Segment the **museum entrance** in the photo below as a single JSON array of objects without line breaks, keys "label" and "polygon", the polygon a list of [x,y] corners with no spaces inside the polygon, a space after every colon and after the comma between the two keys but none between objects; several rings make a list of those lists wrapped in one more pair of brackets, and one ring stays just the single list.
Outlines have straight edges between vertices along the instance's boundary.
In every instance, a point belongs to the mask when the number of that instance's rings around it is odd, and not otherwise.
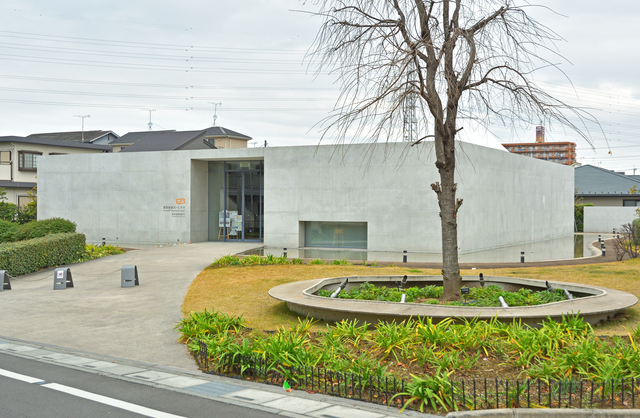
[{"label": "museum entrance", "polygon": [[[210,163],[209,172],[210,177],[209,190],[209,241],[262,241],[263,237],[264,191],[264,173],[262,161],[244,161],[238,162]],[[217,216],[215,224],[217,228],[211,228],[215,209]]]}]

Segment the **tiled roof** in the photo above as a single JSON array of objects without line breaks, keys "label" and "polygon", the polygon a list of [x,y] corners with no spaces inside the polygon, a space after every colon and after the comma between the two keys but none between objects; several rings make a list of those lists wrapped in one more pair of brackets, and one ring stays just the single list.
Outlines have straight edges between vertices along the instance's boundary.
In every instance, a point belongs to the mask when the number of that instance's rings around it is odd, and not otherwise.
[{"label": "tiled roof", "polygon": [[0,138],[0,143],[18,143],[38,145],[42,145],[62,147],[88,149],[104,151],[109,151],[110,147],[106,145],[93,144],[89,142],[84,143],[71,141],[62,141],[30,137],[4,136]]},{"label": "tiled roof", "polygon": [[168,132],[177,132],[174,130],[165,130],[161,131],[148,131],[130,132],[116,139],[109,144],[112,145],[119,145],[124,144],[126,145],[133,144],[139,140],[151,134],[163,133]]},{"label": "tiled roof", "polygon": [[216,126],[206,129],[206,137],[227,137],[247,140],[248,141],[254,139],[248,136],[231,130],[223,127]]},{"label": "tiled roof", "polygon": [[[61,141],[82,142],[83,132],[81,131],[76,131],[72,132],[64,132],[42,133],[31,134],[26,138],[43,139]],[[99,138],[109,134],[112,134],[117,137],[117,135],[111,131],[93,130],[95,131],[84,131],[84,142],[91,142]]]},{"label": "tiled roof", "polygon": [[122,149],[121,152],[158,151],[176,150],[197,138],[202,138],[203,143],[199,146],[215,148],[213,145],[207,143],[203,138],[227,138],[240,139],[250,141],[251,137],[245,135],[226,128],[217,126],[195,131],[155,131],[133,132],[126,134],[112,142],[111,145],[121,145],[134,144]]},{"label": "tiled roof", "polygon": [[629,195],[629,190],[633,187],[640,188],[640,181],[637,176],[629,176],[594,166],[588,165],[584,165],[575,168],[575,180],[576,194],[583,196],[616,196]]},{"label": "tiled roof", "polygon": [[199,130],[200,131],[182,131],[178,132],[174,131],[155,132],[151,132],[147,135],[137,140],[134,144],[123,149],[121,152],[161,151],[174,150],[184,145],[198,136],[202,135],[203,131]]}]

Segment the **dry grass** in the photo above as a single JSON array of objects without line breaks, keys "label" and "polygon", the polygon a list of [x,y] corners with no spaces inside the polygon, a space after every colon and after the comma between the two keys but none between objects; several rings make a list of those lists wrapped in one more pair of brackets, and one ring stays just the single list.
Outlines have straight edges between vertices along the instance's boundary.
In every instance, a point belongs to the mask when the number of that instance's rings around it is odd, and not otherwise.
[{"label": "dry grass", "polygon": [[[185,297],[182,309],[184,315],[211,307],[231,315],[244,315],[250,327],[263,330],[274,330],[278,327],[298,324],[298,316],[288,311],[285,303],[275,300],[268,295],[268,290],[277,285],[297,281],[328,277],[356,275],[393,275],[416,274],[435,275],[440,274],[440,270],[418,269],[408,269],[404,267],[380,267],[321,265],[272,265],[265,266],[208,268],[201,272],[191,285]],[[621,262],[573,266],[545,267],[534,267],[511,269],[484,269],[463,271],[462,275],[477,275],[480,271],[487,275],[505,276],[580,283],[607,287],[628,292],[640,298],[640,259]],[[596,332],[603,335],[617,334],[622,335],[626,334],[626,328],[634,328],[640,321],[640,307],[636,305],[614,320],[598,326]],[[315,327],[322,327],[322,322]]]}]

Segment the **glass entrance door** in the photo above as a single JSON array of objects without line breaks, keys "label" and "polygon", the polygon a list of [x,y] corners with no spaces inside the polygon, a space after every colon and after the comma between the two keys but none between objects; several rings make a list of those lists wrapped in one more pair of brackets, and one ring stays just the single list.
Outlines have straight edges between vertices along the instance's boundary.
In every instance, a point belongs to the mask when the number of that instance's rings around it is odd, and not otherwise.
[{"label": "glass entrance door", "polygon": [[224,182],[224,193],[223,206],[220,212],[219,224],[223,230],[222,237],[224,241],[261,241],[263,236],[263,204],[264,200],[263,191],[263,171],[238,167],[239,163],[229,163],[231,169],[225,169]]}]

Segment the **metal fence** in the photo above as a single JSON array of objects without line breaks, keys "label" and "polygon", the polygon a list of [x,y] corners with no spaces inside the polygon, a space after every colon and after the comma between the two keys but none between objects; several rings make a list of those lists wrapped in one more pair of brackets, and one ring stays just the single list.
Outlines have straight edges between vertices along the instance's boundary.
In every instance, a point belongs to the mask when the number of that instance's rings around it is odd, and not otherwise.
[{"label": "metal fence", "polygon": [[[566,381],[549,379],[522,380],[482,379],[470,379],[450,380],[439,389],[444,402],[451,409],[465,410],[511,408],[635,408],[637,403],[640,408],[640,377],[624,379]],[[286,381],[295,389],[387,405],[402,406],[412,396],[407,394],[410,385],[406,380],[379,376],[334,371],[321,367],[304,366],[292,367],[253,355],[222,356],[221,360],[213,364],[209,360],[206,343],[199,342],[200,349],[194,355],[199,368],[206,373],[250,379],[280,386]],[[416,409],[419,403],[414,403],[409,409]]]}]

